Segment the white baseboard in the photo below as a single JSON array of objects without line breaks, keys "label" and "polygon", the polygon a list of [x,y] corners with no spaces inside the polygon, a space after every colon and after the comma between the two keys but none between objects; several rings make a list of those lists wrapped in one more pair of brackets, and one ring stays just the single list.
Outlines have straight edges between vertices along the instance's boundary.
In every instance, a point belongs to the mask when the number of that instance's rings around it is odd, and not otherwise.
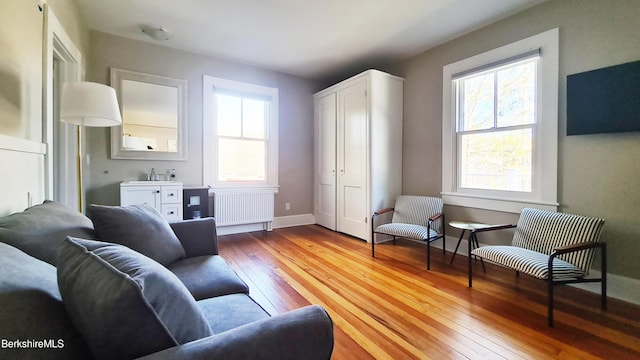
[{"label": "white baseboard", "polygon": [[316,222],[314,214],[301,214],[299,215],[286,216],[280,217],[275,217],[273,227],[276,228],[282,228],[296,226],[315,224]]},{"label": "white baseboard", "polygon": [[[609,273],[607,275],[607,296],[613,298],[640,305],[640,293],[636,290],[640,288],[640,280]],[[581,284],[573,284],[571,285],[600,295],[601,283],[583,283]],[[461,256],[467,257],[468,250],[467,239],[463,239],[458,249],[456,257]],[[454,252],[458,237],[447,236],[446,251]],[[601,272],[597,270],[590,270],[590,276],[596,277],[600,277]],[[487,244],[479,243],[482,246]]]},{"label": "white baseboard", "polygon": [[[273,218],[272,228],[281,228],[304,225],[315,224],[315,218],[313,214],[303,214],[299,215],[296,215]],[[217,235],[225,235],[258,231],[270,231],[264,223],[257,223],[253,224],[234,225],[226,226],[217,226]]]},{"label": "white baseboard", "polygon": [[243,233],[257,231],[267,231],[265,223],[256,223],[254,224],[233,225],[225,226],[217,226],[216,229],[218,235],[225,235]]}]

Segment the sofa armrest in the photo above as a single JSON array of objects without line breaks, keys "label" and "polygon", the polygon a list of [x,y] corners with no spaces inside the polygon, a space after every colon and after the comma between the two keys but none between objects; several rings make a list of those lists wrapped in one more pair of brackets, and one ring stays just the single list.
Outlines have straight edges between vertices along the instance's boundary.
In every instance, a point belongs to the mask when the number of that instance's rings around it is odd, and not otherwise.
[{"label": "sofa armrest", "polygon": [[598,247],[602,248],[606,246],[606,243],[594,242],[583,242],[559,247],[554,249],[551,255],[554,257],[558,255],[577,251],[589,249]]},{"label": "sofa armrest", "polygon": [[444,218],[444,213],[442,212],[440,212],[428,218],[428,222],[431,223],[441,218]]},{"label": "sofa armrest", "polygon": [[206,255],[218,255],[218,245],[215,218],[210,217],[205,218],[180,221],[170,223],[171,227],[183,246],[187,258],[192,257]]},{"label": "sofa armrest", "polygon": [[171,348],[143,357],[146,360],[175,359],[179,360],[216,359],[285,359],[326,360],[331,358],[334,344],[333,327],[332,320],[323,308],[316,305],[312,305],[269,318],[244,325],[209,337]]},{"label": "sofa armrest", "polygon": [[[394,208],[390,207],[389,208],[385,208],[377,211],[372,214],[371,218],[371,222],[372,232],[374,232],[377,217],[384,214],[392,214],[394,210]],[[390,222],[391,220],[390,216],[389,215],[385,215],[380,222]]]},{"label": "sofa armrest", "polygon": [[388,212],[393,211],[394,211],[394,208],[390,207],[389,208],[385,208],[377,211],[373,213],[373,216],[381,215]]}]

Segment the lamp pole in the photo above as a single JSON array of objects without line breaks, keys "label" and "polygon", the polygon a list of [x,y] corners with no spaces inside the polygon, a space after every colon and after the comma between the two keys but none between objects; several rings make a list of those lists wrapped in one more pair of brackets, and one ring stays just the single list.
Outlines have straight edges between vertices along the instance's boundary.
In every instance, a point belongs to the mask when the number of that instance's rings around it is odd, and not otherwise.
[{"label": "lamp pole", "polygon": [[60,109],[60,121],[77,125],[77,152],[78,206],[80,212],[84,212],[84,201],[82,165],[82,127],[108,127],[122,125],[122,120],[115,90],[107,85],[89,82],[70,82],[64,84],[62,94]]}]

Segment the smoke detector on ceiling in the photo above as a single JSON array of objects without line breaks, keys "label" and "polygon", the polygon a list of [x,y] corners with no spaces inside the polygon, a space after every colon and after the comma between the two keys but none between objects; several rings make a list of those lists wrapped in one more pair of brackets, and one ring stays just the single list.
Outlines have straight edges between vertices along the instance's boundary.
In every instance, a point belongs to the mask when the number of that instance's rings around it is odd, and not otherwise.
[{"label": "smoke detector on ceiling", "polygon": [[155,40],[161,41],[165,41],[170,39],[171,35],[172,35],[171,32],[166,29],[162,27],[143,25],[141,28],[142,32],[149,36],[150,37]]}]

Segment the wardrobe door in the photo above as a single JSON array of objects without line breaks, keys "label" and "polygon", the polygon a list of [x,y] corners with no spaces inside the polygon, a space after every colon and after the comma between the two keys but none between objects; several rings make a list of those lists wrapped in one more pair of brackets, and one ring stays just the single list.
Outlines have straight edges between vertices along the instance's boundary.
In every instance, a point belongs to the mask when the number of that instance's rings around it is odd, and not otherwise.
[{"label": "wardrobe door", "polygon": [[366,90],[366,79],[359,80],[338,91],[338,193],[337,197],[338,205],[338,230],[345,233],[361,238],[366,239],[369,230],[367,221],[368,215],[367,177],[368,171],[367,160],[368,138],[368,124]]},{"label": "wardrobe door", "polygon": [[336,230],[336,138],[337,110],[336,105],[337,97],[336,93],[331,93],[315,101],[315,132],[316,136],[315,151],[315,177],[316,181],[315,190],[315,203],[316,209],[315,214],[317,224],[324,226],[332,230]]}]

